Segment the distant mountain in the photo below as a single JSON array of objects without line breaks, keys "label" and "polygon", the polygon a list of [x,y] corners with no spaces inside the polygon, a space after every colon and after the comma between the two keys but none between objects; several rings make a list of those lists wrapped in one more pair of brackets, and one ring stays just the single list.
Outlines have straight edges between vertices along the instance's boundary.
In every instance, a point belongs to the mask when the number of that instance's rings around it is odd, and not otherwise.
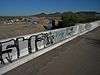
[{"label": "distant mountain", "polygon": [[34,15],[30,15],[32,16],[41,17],[60,17],[64,15],[76,14],[83,15],[87,15],[85,16],[90,15],[94,16],[93,15],[95,16],[96,15],[100,15],[100,13],[98,13],[94,11],[82,11],[76,12],[72,12],[68,11],[70,12],[65,12],[61,13],[59,12],[49,14],[43,13],[38,14]]},{"label": "distant mountain", "polygon": [[79,11],[81,12],[76,12],[76,14],[85,15],[93,15],[91,16],[95,15],[94,16],[98,13],[94,11]]},{"label": "distant mountain", "polygon": [[44,17],[45,15],[45,17],[49,15],[45,13],[39,13],[41,14],[31,15],[33,16],[40,17]]},{"label": "distant mountain", "polygon": [[62,16],[62,13],[58,12],[50,14],[47,15],[50,16],[56,16],[54,17]]},{"label": "distant mountain", "polygon": [[59,12],[54,13],[50,14],[42,13],[34,15],[31,16],[43,17],[50,17],[54,16],[52,17],[56,16],[58,16],[56,17],[63,15]]}]

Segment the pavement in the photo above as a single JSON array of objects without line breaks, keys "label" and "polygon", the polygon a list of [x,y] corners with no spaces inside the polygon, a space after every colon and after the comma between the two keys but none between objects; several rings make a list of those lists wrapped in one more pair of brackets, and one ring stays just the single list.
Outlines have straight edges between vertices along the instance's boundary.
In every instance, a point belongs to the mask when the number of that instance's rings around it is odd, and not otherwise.
[{"label": "pavement", "polygon": [[100,27],[99,27],[95,29],[94,30],[87,33],[72,40],[52,50],[32,60],[6,73],[3,75],[100,75]]}]

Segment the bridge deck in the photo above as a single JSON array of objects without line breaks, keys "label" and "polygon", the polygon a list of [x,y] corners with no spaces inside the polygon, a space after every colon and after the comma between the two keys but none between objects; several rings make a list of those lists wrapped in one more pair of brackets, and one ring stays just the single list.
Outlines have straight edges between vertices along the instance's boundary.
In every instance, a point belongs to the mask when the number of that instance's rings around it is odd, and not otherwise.
[{"label": "bridge deck", "polygon": [[56,48],[55,49],[48,52],[28,62],[10,71],[3,75],[100,75],[100,27],[97,28],[90,32],[78,37],[71,41],[66,43],[63,45]]}]

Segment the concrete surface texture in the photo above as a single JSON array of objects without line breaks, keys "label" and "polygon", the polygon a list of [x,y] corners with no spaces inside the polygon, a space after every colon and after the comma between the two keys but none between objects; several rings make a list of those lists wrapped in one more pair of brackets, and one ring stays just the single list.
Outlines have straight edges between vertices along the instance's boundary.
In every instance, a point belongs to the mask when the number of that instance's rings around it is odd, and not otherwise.
[{"label": "concrete surface texture", "polygon": [[100,75],[100,27],[99,27],[95,29],[94,30],[83,35],[78,37],[71,41],[66,43],[65,44],[58,47],[54,49],[53,50],[46,53],[28,62],[10,71],[3,75]]}]

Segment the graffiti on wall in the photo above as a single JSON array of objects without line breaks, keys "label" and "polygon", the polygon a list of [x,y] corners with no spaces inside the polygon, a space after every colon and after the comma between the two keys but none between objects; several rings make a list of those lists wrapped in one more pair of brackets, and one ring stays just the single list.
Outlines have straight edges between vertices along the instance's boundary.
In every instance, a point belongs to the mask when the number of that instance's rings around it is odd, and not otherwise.
[{"label": "graffiti on wall", "polygon": [[[34,50],[33,52],[34,52],[38,51],[40,46],[42,45],[44,45],[44,48],[52,44],[53,44],[53,40],[54,38],[51,32],[49,33],[42,33],[37,35],[33,35],[28,38],[25,39],[24,37],[19,37],[15,39],[7,40],[9,41],[0,42],[0,58],[1,64],[5,64],[7,62],[12,63],[13,59],[14,61],[13,56],[15,55],[16,55],[15,58],[16,59],[20,58],[21,54],[21,50],[27,48],[28,52],[28,54],[32,53],[32,49],[33,50]],[[42,44],[40,45],[39,46],[40,42],[42,42]],[[34,49],[33,49],[33,45],[34,47]],[[14,52],[14,55],[13,54]]]},{"label": "graffiti on wall", "polygon": [[38,34],[35,35],[35,34],[28,37],[22,36],[24,37],[20,37],[13,39],[7,40],[3,42],[0,42],[0,61],[2,65],[3,63],[3,65],[7,63],[11,63],[15,60],[26,55],[33,53],[45,48],[50,46],[63,40],[67,38],[69,38],[73,36],[79,34],[77,33],[81,33],[92,28],[90,27],[93,25],[89,24],[80,24],[82,25],[78,25],[70,27],[60,29],[56,30],[53,30],[45,32]]}]

